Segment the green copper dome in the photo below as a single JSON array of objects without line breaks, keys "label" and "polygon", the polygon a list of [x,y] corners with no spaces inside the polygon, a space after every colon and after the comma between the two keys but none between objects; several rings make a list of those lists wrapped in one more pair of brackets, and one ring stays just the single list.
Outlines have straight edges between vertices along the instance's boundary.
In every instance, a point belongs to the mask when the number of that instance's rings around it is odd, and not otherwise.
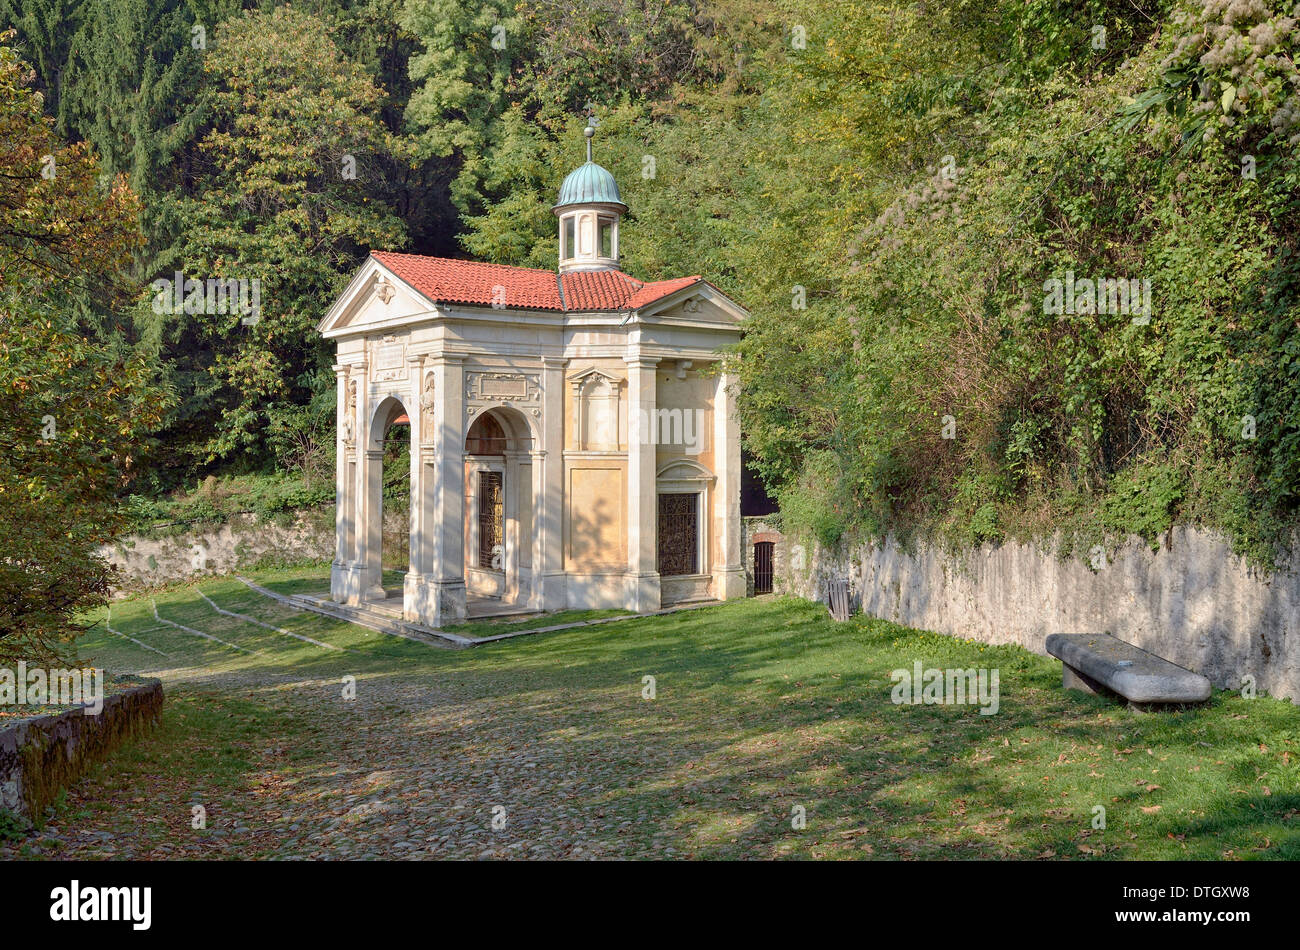
[{"label": "green copper dome", "polygon": [[613,176],[608,170],[589,160],[565,178],[561,187],[558,201],[553,210],[572,205],[599,203],[619,205],[626,211],[627,206],[622,202],[617,185]]}]

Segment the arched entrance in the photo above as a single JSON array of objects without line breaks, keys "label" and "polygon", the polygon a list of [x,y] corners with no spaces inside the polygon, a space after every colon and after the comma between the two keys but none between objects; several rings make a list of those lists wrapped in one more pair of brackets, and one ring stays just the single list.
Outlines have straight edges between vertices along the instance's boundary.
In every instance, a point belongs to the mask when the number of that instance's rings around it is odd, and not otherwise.
[{"label": "arched entrance", "polygon": [[535,455],[533,431],[525,414],[511,407],[498,407],[475,416],[467,431],[465,443],[465,576],[470,616],[502,610],[535,607],[540,603],[540,585],[535,582],[534,566],[541,561],[536,529],[541,473],[540,458]]},{"label": "arched entrance", "polygon": [[366,516],[362,523],[366,533],[362,584],[363,598],[368,601],[379,602],[394,598],[399,610],[402,599],[402,579],[410,562],[409,535],[411,492],[411,420],[399,395],[389,395],[378,402],[370,419],[366,444]]},{"label": "arched entrance", "polygon": [[753,546],[753,560],[754,594],[759,595],[772,593],[774,589],[774,542],[767,540],[755,542]]}]

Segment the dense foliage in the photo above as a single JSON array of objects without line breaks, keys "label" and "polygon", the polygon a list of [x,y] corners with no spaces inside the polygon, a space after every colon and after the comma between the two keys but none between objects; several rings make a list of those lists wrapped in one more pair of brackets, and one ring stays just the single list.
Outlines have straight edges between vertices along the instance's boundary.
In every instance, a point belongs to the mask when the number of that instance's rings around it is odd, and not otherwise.
[{"label": "dense foliage", "polygon": [[135,199],[122,179],[102,180],[98,162],[84,143],[70,147],[59,141],[42,109],[42,98],[29,88],[30,72],[7,47],[0,46],[0,319],[0,551],[0,661],[56,658],[65,652],[77,630],[74,615],[104,600],[111,575],[95,549],[112,539],[123,520],[120,492],[128,486],[145,437],[160,420],[164,395],[150,383],[150,365],[75,304],[76,296],[89,293],[109,301],[122,297],[122,272],[137,241]]},{"label": "dense foliage", "polygon": [[[1175,520],[1210,524],[1229,531],[1242,549],[1266,562],[1290,539],[1300,501],[1300,307],[1298,307],[1295,11],[1254,0],[1149,6],[1142,17],[1118,4],[1061,20],[1062,34],[1042,29],[1039,59],[1007,63],[1011,35],[957,51],[933,77],[932,89],[961,86],[925,107],[935,126],[900,130],[896,154],[927,145],[891,176],[862,216],[843,232],[844,250],[833,273],[809,267],[809,309],[778,318],[793,320],[824,348],[803,378],[819,396],[789,417],[749,402],[749,434],[766,467],[784,485],[790,506],[827,537],[860,526],[875,531],[917,526],[944,531],[963,544],[1064,529],[1067,545],[1135,531],[1155,541]],[[747,382],[760,393],[788,360],[758,333],[746,340]],[[1144,300],[1116,313],[1101,297],[1101,280],[1139,281]],[[1108,24],[1104,49],[1073,37],[1053,56],[1052,35],[1069,37],[1066,24]],[[865,114],[851,139],[872,128],[875,141],[893,133],[901,109]],[[1052,283],[1096,283],[1099,298],[1063,308]],[[840,69],[831,56],[809,57],[796,74],[806,82]],[[847,191],[858,164],[845,164],[838,179]],[[1025,19],[1009,24],[1023,40]]]},{"label": "dense foliage", "polygon": [[[562,176],[582,159],[581,125],[597,121],[596,159],[613,171],[632,210],[622,235],[626,269],[648,279],[702,272],[754,312],[736,359],[747,452],[793,526],[832,542],[847,533],[923,530],[966,544],[1028,533],[1090,543],[1132,531],[1154,541],[1176,521],[1214,525],[1263,562],[1291,537],[1300,503],[1300,348],[1296,234],[1300,101],[1295,0],[958,0],[943,6],[882,0],[486,0],[311,0],[287,5],[269,0],[0,0],[0,22],[12,26],[57,131],[126,176],[141,204],[142,240],[129,271],[135,304],[119,307],[91,289],[69,290],[68,314],[135,349],[176,398],[142,461],[141,494],[155,494],[217,473],[330,472],[332,383],[313,324],[371,246],[550,267],[555,262],[553,198]],[[154,312],[152,282],[175,273],[262,280],[262,317]]]}]

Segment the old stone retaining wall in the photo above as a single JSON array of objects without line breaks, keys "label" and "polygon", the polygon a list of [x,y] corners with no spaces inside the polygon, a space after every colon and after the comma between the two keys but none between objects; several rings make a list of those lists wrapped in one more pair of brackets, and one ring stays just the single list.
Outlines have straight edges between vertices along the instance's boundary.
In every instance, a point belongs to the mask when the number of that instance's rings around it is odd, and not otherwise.
[{"label": "old stone retaining wall", "polygon": [[81,707],[61,713],[21,720],[0,730],[0,808],[38,823],[59,791],[77,779],[93,763],[102,759],[125,740],[158,721],[163,701],[163,690],[160,680],[142,680],[140,684],[105,696],[103,708],[98,715],[87,715]]},{"label": "old stone retaining wall", "polygon": [[323,510],[298,513],[291,521],[263,520],[249,514],[234,515],[226,522],[166,527],[150,533],[127,536],[101,549],[99,554],[116,567],[115,588],[126,590],[160,586],[207,573],[227,573],[270,558],[292,561],[331,558],[334,552],[333,511]]},{"label": "old stone retaining wall", "polygon": [[[1043,545],[1014,543],[987,545],[954,555],[924,542],[907,549],[893,538],[865,542],[839,552],[827,552],[811,542],[782,537],[776,548],[776,591],[824,601],[824,577],[847,573],[856,601],[864,612],[908,626],[994,643],[1014,643],[1044,655],[1044,639],[1051,633],[1106,632],[1208,677],[1219,688],[1241,688],[1243,676],[1251,676],[1259,690],[1300,702],[1300,571],[1294,563],[1275,573],[1260,572],[1232,553],[1227,541],[1216,533],[1177,526],[1155,550],[1136,537],[1107,553],[1106,566],[1096,571],[1080,559],[1060,559]],[[772,527],[751,518],[746,525],[746,558],[752,563],[752,535]]]},{"label": "old stone retaining wall", "polygon": [[[286,563],[331,559],[335,553],[334,510],[332,506],[297,513],[292,519],[265,520],[250,514],[233,515],[228,521],[163,527],[150,533],[130,535],[100,549],[99,554],[116,567],[115,590],[130,591],[158,587],[208,574],[230,573],[267,560]],[[404,506],[385,503],[383,543],[385,567],[406,567],[409,538],[409,517]]]}]

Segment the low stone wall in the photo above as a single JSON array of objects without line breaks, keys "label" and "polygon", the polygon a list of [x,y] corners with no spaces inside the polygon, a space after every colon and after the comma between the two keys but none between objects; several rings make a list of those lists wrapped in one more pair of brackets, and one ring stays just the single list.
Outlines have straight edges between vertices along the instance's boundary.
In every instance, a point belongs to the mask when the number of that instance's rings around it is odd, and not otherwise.
[{"label": "low stone wall", "polygon": [[332,508],[299,513],[289,522],[262,520],[251,514],[234,515],[227,522],[168,527],[148,534],[129,535],[97,552],[116,568],[114,587],[122,591],[167,585],[206,573],[229,573],[268,559],[277,559],[286,562],[332,558],[335,549]]},{"label": "low stone wall", "polygon": [[141,680],[139,685],[105,696],[103,708],[98,715],[87,715],[81,707],[61,713],[21,720],[0,730],[0,808],[38,823],[59,792],[80,777],[91,764],[102,759],[121,743],[158,721],[163,701],[163,690],[160,680]]},{"label": "low stone wall", "polygon": [[[1244,676],[1252,676],[1258,690],[1300,702],[1300,571],[1292,564],[1276,573],[1261,573],[1233,554],[1225,538],[1200,529],[1181,527],[1172,529],[1156,551],[1137,537],[1108,552],[1106,566],[1096,571],[1079,559],[1061,559],[1038,543],[987,545],[955,555],[923,542],[908,550],[892,538],[867,542],[834,554],[784,536],[777,545],[776,591],[824,601],[824,578],[831,574],[848,574],[856,602],[864,612],[908,626],[997,644],[1014,643],[1043,655],[1048,634],[1106,632],[1208,677],[1217,687],[1239,689]],[[760,526],[748,526],[751,537]]]},{"label": "low stone wall", "polygon": [[[166,526],[149,533],[129,535],[97,552],[117,570],[113,585],[116,591],[136,591],[189,580],[202,575],[230,573],[269,561],[284,563],[331,560],[335,552],[334,508],[330,506],[296,513],[291,520],[264,520],[250,514],[235,515],[225,522]],[[405,570],[408,562],[409,515],[405,505],[386,502],[383,521],[383,567]]]}]

